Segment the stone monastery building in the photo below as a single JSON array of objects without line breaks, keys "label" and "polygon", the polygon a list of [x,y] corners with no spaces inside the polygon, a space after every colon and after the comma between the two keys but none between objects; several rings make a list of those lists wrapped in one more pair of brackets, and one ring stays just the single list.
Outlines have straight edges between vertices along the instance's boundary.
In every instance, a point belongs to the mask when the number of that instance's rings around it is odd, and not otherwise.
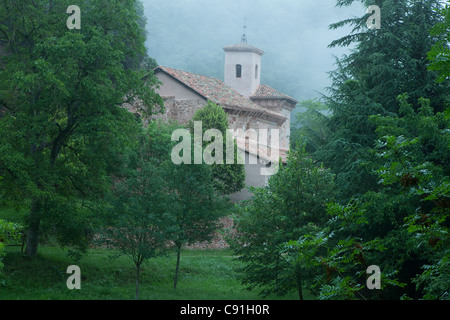
[{"label": "stone monastery building", "polygon": [[[236,140],[242,156],[245,157],[246,186],[262,186],[266,184],[270,176],[261,175],[261,168],[270,166],[273,159],[264,156],[260,149],[267,147],[270,153],[271,142],[273,130],[278,130],[279,138],[277,145],[279,157],[285,160],[289,144],[291,113],[297,104],[296,100],[266,85],[260,84],[261,72],[261,58],[265,52],[255,47],[245,43],[225,46],[225,68],[224,81],[206,76],[161,66],[155,69],[155,74],[161,83],[160,87],[157,91],[163,99],[166,113],[156,117],[167,120],[172,119],[185,124],[192,118],[196,110],[203,108],[208,100],[221,106],[228,115],[230,129],[252,132],[252,130],[267,129],[268,135],[266,147],[260,143],[255,150],[251,145],[252,136],[240,136]],[[239,201],[247,198],[251,195],[246,189],[231,197],[233,201]]]}]

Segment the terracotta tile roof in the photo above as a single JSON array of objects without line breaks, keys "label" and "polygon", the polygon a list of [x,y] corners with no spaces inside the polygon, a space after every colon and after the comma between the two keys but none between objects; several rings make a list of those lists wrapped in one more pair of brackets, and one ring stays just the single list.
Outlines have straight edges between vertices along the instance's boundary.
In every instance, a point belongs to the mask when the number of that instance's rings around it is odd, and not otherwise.
[{"label": "terracotta tile roof", "polygon": [[259,85],[257,89],[255,91],[250,98],[251,99],[256,99],[254,100],[263,99],[284,100],[288,100],[296,104],[298,101],[293,98],[282,93],[266,85]]},{"label": "terracotta tile roof", "polygon": [[281,161],[281,163],[286,163],[288,155],[288,149],[284,148],[278,148],[278,156],[279,157],[275,158],[275,154],[272,154],[272,148],[267,146],[263,147],[256,143],[252,144],[247,140],[236,139],[236,141],[238,148],[265,160],[271,162],[276,162]]},{"label": "terracotta tile roof", "polygon": [[161,66],[155,69],[155,74],[162,71],[171,76],[189,88],[202,96],[206,99],[223,107],[232,109],[259,113],[263,115],[275,118],[279,121],[283,122],[287,119],[278,113],[270,111],[264,109],[242,95],[232,88],[228,86],[222,81],[215,78],[179,70]]}]

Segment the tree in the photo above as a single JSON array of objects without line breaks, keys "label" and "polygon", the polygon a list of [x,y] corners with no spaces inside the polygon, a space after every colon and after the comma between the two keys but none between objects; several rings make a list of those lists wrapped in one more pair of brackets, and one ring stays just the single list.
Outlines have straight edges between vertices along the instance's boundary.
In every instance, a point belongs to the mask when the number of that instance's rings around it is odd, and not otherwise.
[{"label": "tree", "polygon": [[[198,121],[202,123],[202,136],[207,130],[216,129],[221,133],[223,140],[223,154],[219,156],[223,159],[223,163],[214,163],[211,165],[212,169],[213,179],[215,185],[215,189],[223,195],[229,195],[233,193],[241,191],[245,186],[245,170],[244,165],[238,163],[238,151],[237,144],[234,140],[234,164],[227,164],[226,161],[227,141],[234,138],[227,134],[228,126],[228,118],[226,113],[223,108],[209,101],[208,101],[204,108],[197,110],[188,126],[193,133],[193,122]],[[214,142],[209,143],[204,141],[204,148]],[[215,157],[215,150],[212,156]]]},{"label": "tree", "polygon": [[235,219],[236,237],[230,239],[233,248],[240,261],[246,265],[239,270],[244,284],[251,288],[261,288],[262,295],[277,294],[282,295],[293,289],[298,291],[300,299],[303,299],[303,288],[313,282],[313,277],[317,269],[306,260],[299,259],[298,252],[292,247],[286,246],[290,241],[314,232],[326,222],[326,203],[333,199],[333,176],[330,171],[315,163],[300,147],[297,151],[292,151],[288,156],[286,167],[280,166],[279,172],[270,178],[268,186],[261,188],[251,188],[254,196],[239,206],[240,210]]},{"label": "tree", "polygon": [[[411,209],[404,218],[405,224],[398,228],[408,235],[410,251],[418,251],[415,259],[417,271],[411,273],[411,277],[408,281],[410,288],[406,293],[414,298],[437,299],[448,299],[448,287],[450,283],[449,263],[448,258],[450,253],[448,249],[449,238],[450,206],[450,179],[450,165],[448,161],[450,157],[450,120],[444,113],[434,113],[428,99],[419,99],[420,108],[415,112],[413,106],[407,102],[407,95],[402,95],[398,100],[401,107],[401,116],[392,118],[376,116],[372,118],[377,124],[377,132],[380,138],[376,146],[377,156],[383,159],[383,164],[377,171],[382,184],[388,186],[397,186],[397,192],[389,195],[395,199],[406,198]],[[399,266],[400,276],[404,270],[403,266]],[[386,257],[388,261],[394,257]]]},{"label": "tree", "polygon": [[[369,191],[344,205],[338,203],[330,204],[327,211],[330,217],[327,229],[323,228],[311,236],[316,238],[320,236],[323,240],[320,244],[327,249],[315,257],[325,268],[327,272],[321,279],[317,279],[321,286],[320,299],[395,299],[402,298],[427,299],[446,299],[448,286],[450,282],[448,267],[449,185],[449,119],[442,113],[434,114],[428,99],[420,99],[421,106],[417,112],[408,101],[407,95],[398,97],[400,116],[372,116],[370,121],[377,126],[376,132],[379,138],[370,155],[381,160],[376,172],[379,183],[383,186],[379,191]],[[365,271],[369,265],[378,265],[382,271],[382,290],[368,290],[365,285]],[[309,249],[301,243],[294,243],[300,249]]]},{"label": "tree", "polygon": [[[439,1],[400,1],[385,0],[375,3],[381,7],[382,25],[381,30],[368,30],[365,24],[369,15],[344,20],[330,26],[331,30],[347,25],[354,27],[352,33],[331,43],[330,47],[354,45],[352,53],[337,60],[337,70],[330,73],[332,84],[329,96],[324,97],[325,103],[331,112],[331,116],[324,124],[329,132],[328,139],[313,155],[315,159],[322,162],[336,174],[336,182],[339,193],[338,198],[345,202],[370,190],[376,190],[379,186],[375,178],[371,173],[373,164],[368,152],[376,138],[375,127],[369,120],[369,116],[378,114],[385,115],[399,114],[399,107],[396,101],[398,96],[407,92],[409,101],[416,110],[419,106],[417,100],[421,97],[429,99],[432,107],[436,112],[443,110],[449,89],[446,83],[436,84],[436,74],[428,71],[427,53],[443,36],[430,37],[429,30],[437,23],[442,22],[443,16],[434,10],[440,7]],[[355,0],[337,1],[337,6],[351,5]],[[372,6],[373,2],[359,1],[364,4]]]},{"label": "tree", "polygon": [[168,208],[172,201],[168,195],[164,173],[161,167],[161,162],[166,160],[159,155],[160,142],[157,138],[150,141],[149,135],[143,133],[138,148],[128,157],[126,172],[121,179],[117,181],[108,197],[109,208],[103,217],[103,227],[101,231],[103,242],[118,250],[118,255],[126,255],[132,260],[136,268],[136,284],[135,299],[139,299],[140,274],[142,265],[148,260],[163,253],[167,247],[167,229],[171,228],[168,224]]},{"label": "tree", "polygon": [[446,19],[441,23],[436,24],[433,28],[431,32],[431,36],[437,36],[439,39],[444,38],[432,46],[431,50],[428,53],[428,59],[432,62],[428,69],[438,71],[439,75],[437,81],[443,82],[449,79],[450,75],[450,51],[449,47],[450,39],[450,7],[446,5],[445,9],[441,9],[441,13]]},{"label": "tree", "polygon": [[326,104],[316,99],[312,100],[301,101],[298,106],[306,110],[296,113],[296,119],[291,130],[290,142],[291,140],[291,148],[295,148],[304,144],[305,144],[305,148],[308,153],[313,153],[316,151],[328,141],[329,136],[329,132],[326,126],[327,120],[329,116]]},{"label": "tree", "polygon": [[[177,285],[180,263],[181,251],[184,246],[198,242],[210,240],[219,226],[219,218],[226,213],[228,202],[216,191],[211,166],[204,163],[198,164],[183,163],[175,164],[171,158],[176,142],[172,141],[175,130],[179,129],[186,133],[188,141],[191,145],[195,143],[188,130],[176,123],[165,123],[159,122],[152,125],[149,130],[150,139],[159,153],[160,165],[165,182],[166,212],[167,223],[164,231],[166,238],[174,244],[177,255],[177,259],[174,278],[174,289]],[[190,152],[194,152],[195,147],[190,148]]]},{"label": "tree", "polygon": [[211,168],[207,165],[192,165],[184,164],[177,166],[168,163],[168,173],[165,177],[169,183],[170,196],[174,199],[171,203],[171,216],[172,222],[169,231],[177,253],[177,259],[174,280],[174,289],[177,285],[180,262],[181,250],[185,245],[203,241],[207,241],[211,239],[214,231],[218,230],[218,220],[223,214],[220,210],[225,208],[223,203],[220,200],[220,196],[214,188],[212,181],[212,173]]},{"label": "tree", "polygon": [[2,49],[0,81],[0,133],[2,140],[0,147],[0,175],[5,178],[0,182],[2,195],[29,208],[26,254],[32,256],[37,254],[40,233],[44,225],[54,232],[62,245],[77,245],[80,250],[86,249],[90,215],[98,209],[97,200],[110,188],[109,176],[121,168],[121,155],[136,135],[139,126],[132,115],[122,108],[124,102],[142,101],[142,111],[151,114],[153,105],[162,103],[161,98],[152,90],[156,82],[154,77],[147,77],[147,82],[143,81],[145,73],[139,68],[145,55],[144,34],[138,23],[139,17],[136,10],[137,1],[79,1],[83,21],[81,30],[68,30],[61,15],[71,3],[67,1],[3,1],[0,9],[0,45]]},{"label": "tree", "polygon": [[[378,1],[382,14],[382,28],[378,30],[364,30],[367,16],[343,21],[330,26],[334,28],[347,24],[354,25],[353,34],[335,41],[331,45],[356,45],[353,53],[337,61],[338,69],[331,74],[333,82],[330,96],[325,101],[333,114],[323,122],[329,131],[328,141],[313,153],[314,158],[322,161],[336,173],[336,184],[340,191],[336,201],[328,206],[329,221],[315,232],[289,243],[290,247],[298,250],[299,259],[307,257],[313,266],[322,266],[325,272],[316,280],[320,287],[319,299],[394,299],[403,298],[426,299],[446,299],[449,280],[448,269],[448,184],[449,165],[448,110],[444,111],[448,98],[448,83],[437,81],[439,72],[445,73],[445,67],[436,65],[429,72],[427,57],[431,48],[446,48],[445,32],[436,32],[445,26],[444,14],[438,1]],[[366,268],[371,265],[378,265],[382,271],[381,290],[369,290],[366,286]],[[339,6],[352,4],[352,0],[337,1]],[[434,26],[435,33],[431,36],[428,32]]]}]

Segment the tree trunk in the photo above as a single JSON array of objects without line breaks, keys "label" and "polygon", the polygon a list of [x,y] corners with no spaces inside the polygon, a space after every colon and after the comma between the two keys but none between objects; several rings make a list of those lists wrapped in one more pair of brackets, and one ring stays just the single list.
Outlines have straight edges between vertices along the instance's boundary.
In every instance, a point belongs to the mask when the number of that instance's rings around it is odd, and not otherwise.
[{"label": "tree trunk", "polygon": [[299,300],[304,300],[302,290],[302,286],[301,281],[302,280],[298,281],[298,288],[299,296]]},{"label": "tree trunk", "polygon": [[136,263],[136,287],[135,296],[135,300],[139,300],[139,292],[140,276],[140,268],[141,266],[139,262],[137,265]]},{"label": "tree trunk", "polygon": [[177,260],[175,273],[174,280],[174,289],[176,289],[177,282],[178,278],[179,267],[180,261],[181,249],[181,245],[180,245],[178,246],[177,247]]},{"label": "tree trunk", "polygon": [[302,279],[300,267],[297,267],[296,273],[297,287],[299,295],[299,300],[304,300],[303,296],[302,287]]},{"label": "tree trunk", "polygon": [[39,237],[40,215],[40,209],[37,200],[33,198],[30,212],[27,239],[25,255],[32,257],[36,256],[38,251]]}]

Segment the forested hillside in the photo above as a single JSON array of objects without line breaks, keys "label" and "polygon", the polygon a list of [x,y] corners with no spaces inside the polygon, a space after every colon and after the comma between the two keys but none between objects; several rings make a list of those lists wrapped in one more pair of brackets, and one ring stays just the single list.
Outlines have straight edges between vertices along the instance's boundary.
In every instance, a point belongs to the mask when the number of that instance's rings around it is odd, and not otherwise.
[{"label": "forested hillside", "polygon": [[240,43],[243,32],[244,20],[247,26],[246,32],[248,43],[265,51],[262,63],[261,82],[299,100],[308,99],[319,96],[318,92],[325,93],[325,88],[330,85],[327,72],[334,69],[334,56],[348,52],[348,48],[327,49],[328,44],[335,39],[345,35],[350,29],[331,31],[327,29],[330,24],[348,16],[364,16],[366,10],[358,3],[348,8],[336,10],[334,0],[318,1],[308,1],[286,0],[281,1],[261,0],[242,1],[176,0],[161,1],[151,0],[144,0],[145,13],[148,20],[148,38],[146,44],[149,49],[149,55],[157,60],[162,65],[223,79],[224,61],[223,46]]}]

